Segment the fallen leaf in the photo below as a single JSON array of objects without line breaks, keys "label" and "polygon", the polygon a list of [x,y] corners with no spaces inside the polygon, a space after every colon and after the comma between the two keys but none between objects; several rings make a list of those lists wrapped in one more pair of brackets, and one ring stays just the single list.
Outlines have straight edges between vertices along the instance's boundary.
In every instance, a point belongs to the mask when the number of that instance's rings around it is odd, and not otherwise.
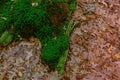
[{"label": "fallen leaf", "polygon": [[31,53],[34,51],[31,50],[30,52],[26,51],[27,55],[25,59],[25,60],[29,60],[30,58],[33,54]]},{"label": "fallen leaf", "polygon": [[120,53],[118,53],[114,55],[116,59],[120,59]]}]

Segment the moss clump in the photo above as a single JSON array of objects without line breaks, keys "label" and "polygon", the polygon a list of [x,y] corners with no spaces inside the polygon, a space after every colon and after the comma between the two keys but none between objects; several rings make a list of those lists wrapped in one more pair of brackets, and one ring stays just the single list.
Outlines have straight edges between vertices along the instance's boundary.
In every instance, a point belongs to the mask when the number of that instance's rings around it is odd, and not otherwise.
[{"label": "moss clump", "polygon": [[[21,37],[28,38],[32,36],[39,38],[42,43],[42,53],[41,55],[44,61],[44,63],[48,64],[51,67],[49,68],[55,69],[59,61],[60,64],[62,63],[64,64],[67,56],[62,60],[58,60],[62,58],[59,58],[64,55],[64,52],[68,49],[69,39],[69,34],[71,30],[70,26],[68,26],[67,30],[62,29],[64,25],[62,25],[62,27],[58,27],[59,24],[65,20],[69,16],[68,14],[74,10],[75,4],[73,1],[71,5],[71,2],[69,2],[74,0],[15,0],[13,1],[8,1],[4,6],[0,14],[0,37],[4,31],[9,30],[14,34],[14,38],[19,38],[16,36],[20,35]],[[1,36],[0,42],[2,45],[4,39]],[[64,65],[62,65],[62,67],[60,71],[62,72],[64,68]],[[8,37],[6,41],[11,39],[11,37]],[[70,5],[70,10],[69,8]],[[34,6],[33,4],[34,2]]]},{"label": "moss clump", "polygon": [[1,35],[0,40],[0,46],[5,46],[9,44],[13,39],[13,35],[8,31],[6,31]]},{"label": "moss clump", "polygon": [[44,62],[48,64],[51,68],[55,68],[57,64],[59,59],[61,56],[62,54],[63,56],[63,52],[67,49],[69,43],[69,39],[66,35],[62,35],[60,36],[59,36],[55,39],[53,39],[48,42],[45,47],[43,47],[42,51],[42,55],[41,55],[44,60]]},{"label": "moss clump", "polygon": [[54,36],[54,32],[53,34],[54,30],[54,27],[49,25],[45,26],[44,25],[41,29],[36,32],[35,31],[35,36],[40,39],[41,42],[43,46]]},{"label": "moss clump", "polygon": [[32,4],[27,0],[18,0],[15,2],[11,2],[11,1],[7,3],[5,7],[4,6],[3,10],[1,14],[1,17],[5,17],[7,19],[3,21],[2,21],[1,25],[4,27],[10,28],[12,24],[15,30],[17,34],[18,32],[22,37],[26,37],[27,38],[31,36],[32,35],[34,35],[34,31],[35,33],[38,29],[39,31],[41,27],[46,26],[46,23],[49,21],[47,16],[48,16],[46,11],[46,7],[45,7],[46,5],[44,3],[38,2],[39,5],[37,6],[32,6]]}]

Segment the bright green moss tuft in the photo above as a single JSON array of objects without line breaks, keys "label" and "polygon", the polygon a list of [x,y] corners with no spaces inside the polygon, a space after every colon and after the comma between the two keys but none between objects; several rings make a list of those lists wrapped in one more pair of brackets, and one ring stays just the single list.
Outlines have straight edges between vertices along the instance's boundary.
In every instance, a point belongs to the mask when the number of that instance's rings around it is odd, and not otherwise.
[{"label": "bright green moss tuft", "polygon": [[48,42],[45,47],[43,47],[42,51],[42,55],[41,55],[44,60],[45,64],[46,63],[51,67],[55,67],[59,59],[63,54],[63,53],[67,48],[69,43],[69,39],[66,35],[62,35],[58,37],[56,38],[58,39],[53,39]]},{"label": "bright green moss tuft", "polygon": [[17,34],[19,31],[19,33],[22,37],[26,37],[27,38],[31,36],[32,35],[34,35],[34,31],[35,32],[44,26],[46,26],[46,23],[50,22],[49,21],[48,15],[46,11],[46,4],[42,3],[38,3],[38,6],[32,6],[32,2],[31,4],[28,0],[18,0],[15,2],[11,2],[11,1],[7,3],[6,4],[2,11],[2,14],[1,12],[0,17],[2,17],[6,18],[6,20],[2,20],[2,22],[0,24],[2,27],[10,28],[13,24],[13,26]]}]

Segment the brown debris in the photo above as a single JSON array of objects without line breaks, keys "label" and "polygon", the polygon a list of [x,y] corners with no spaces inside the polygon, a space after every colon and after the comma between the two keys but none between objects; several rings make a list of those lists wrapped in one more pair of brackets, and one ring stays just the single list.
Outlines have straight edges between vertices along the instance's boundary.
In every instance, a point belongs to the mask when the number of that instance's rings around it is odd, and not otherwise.
[{"label": "brown debris", "polygon": [[[26,80],[30,79],[37,80],[120,80],[120,28],[120,4],[119,0],[77,0],[76,4],[77,4],[76,10],[74,13],[73,18],[75,21],[77,26],[76,26],[71,34],[70,39],[70,48],[68,58],[66,65],[65,72],[63,77],[58,75],[57,71],[49,73],[49,69],[48,66],[42,64],[40,56],[41,54],[40,49],[41,51],[41,45],[39,41],[35,38],[31,37],[29,41],[24,40],[19,42],[14,42],[10,45],[9,46],[4,48],[0,48],[0,80]],[[59,19],[59,16],[52,20],[54,22],[58,17]],[[55,22],[56,26],[57,22]]]},{"label": "brown debris", "polygon": [[39,40],[35,38],[31,37],[29,42],[28,40],[21,41],[18,43],[17,41],[16,43],[14,42],[10,45],[7,46],[5,50],[4,49],[0,50],[0,80],[31,80],[29,79],[36,80],[54,80],[52,79],[56,80],[54,78],[58,79],[60,78],[57,73],[58,72],[52,72],[50,73],[48,72],[49,70],[48,66],[43,65],[40,58],[41,53],[40,49],[41,51],[41,45]]},{"label": "brown debris", "polygon": [[119,23],[120,17],[119,15],[120,11],[120,5],[119,0],[77,0],[77,7],[75,12],[73,18],[77,24],[77,27],[74,29],[70,39],[70,52],[68,60],[66,66],[66,71],[65,76],[70,78],[70,80],[120,80],[120,53],[120,35],[119,37],[120,29],[120,21]]}]

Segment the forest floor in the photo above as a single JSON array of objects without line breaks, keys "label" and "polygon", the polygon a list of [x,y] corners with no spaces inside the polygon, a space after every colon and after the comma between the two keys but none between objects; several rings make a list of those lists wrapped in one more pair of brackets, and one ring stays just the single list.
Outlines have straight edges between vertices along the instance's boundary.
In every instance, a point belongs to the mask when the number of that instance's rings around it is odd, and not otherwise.
[{"label": "forest floor", "polygon": [[72,80],[120,80],[120,4],[119,0],[100,0],[99,2],[94,0],[77,0],[77,8],[73,16],[73,18],[77,24],[72,33],[70,39],[70,49],[69,58],[66,65],[66,69],[65,80],[69,79]]},{"label": "forest floor", "polygon": [[53,72],[48,72],[50,71],[47,65],[43,65],[41,62],[42,60],[40,59],[41,51],[41,45],[39,40],[35,38],[31,37],[28,42],[28,40],[24,40],[17,42],[13,42],[9,45],[7,47],[3,48],[0,49],[0,80],[120,80],[120,28],[120,4],[119,0],[101,0],[97,1],[93,0],[77,0],[77,6],[75,11],[73,15],[73,19],[75,20],[76,25],[70,36],[70,43],[68,59],[66,63],[64,76],[58,76],[57,71]]}]

